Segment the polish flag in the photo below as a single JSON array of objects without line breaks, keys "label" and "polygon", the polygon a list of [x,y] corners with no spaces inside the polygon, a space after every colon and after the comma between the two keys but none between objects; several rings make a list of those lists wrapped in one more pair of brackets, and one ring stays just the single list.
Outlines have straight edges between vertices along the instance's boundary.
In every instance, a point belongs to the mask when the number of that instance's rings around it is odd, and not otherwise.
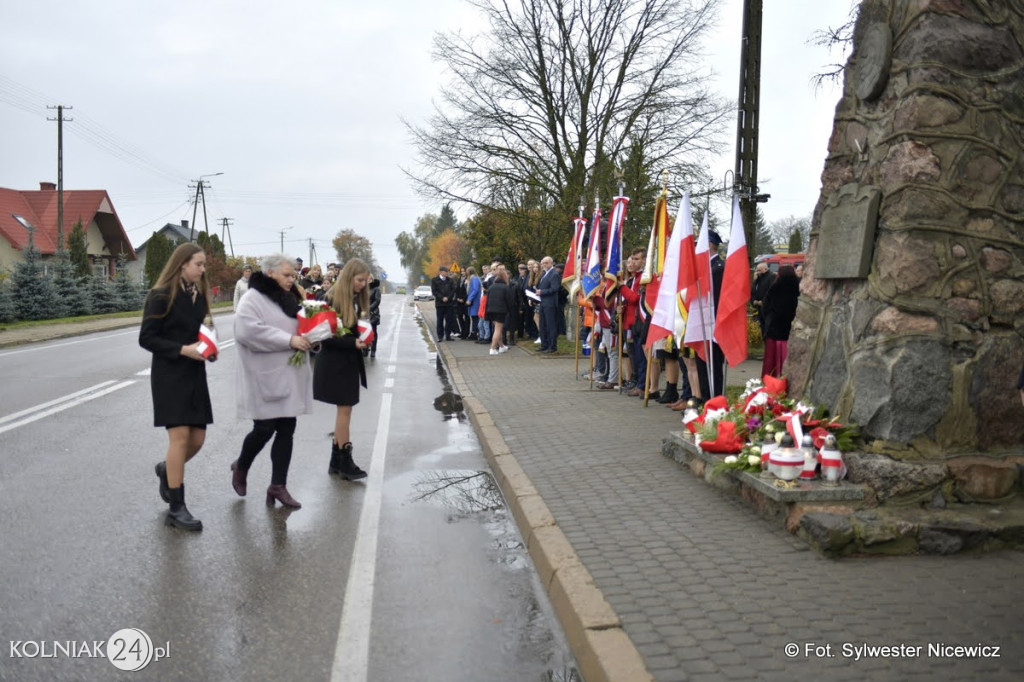
[{"label": "polish flag", "polygon": [[699,237],[695,248],[694,265],[694,283],[692,288],[687,288],[686,300],[689,320],[684,338],[684,344],[695,348],[700,357],[705,359],[704,342],[713,338],[714,314],[712,283],[710,271],[709,225],[707,212],[705,212]]},{"label": "polish flag", "polygon": [[670,335],[677,334],[679,329],[685,321],[679,309],[679,282],[681,245],[684,235],[688,234],[692,242],[692,217],[689,194],[685,192],[668,243],[660,285],[645,346],[650,347],[656,342]]},{"label": "polish flag", "polygon": [[748,254],[738,196],[733,200],[732,223],[727,256],[723,273],[721,289],[716,313],[714,339],[718,342],[730,367],[734,367],[748,358],[747,331],[747,307],[750,297],[750,278]]}]

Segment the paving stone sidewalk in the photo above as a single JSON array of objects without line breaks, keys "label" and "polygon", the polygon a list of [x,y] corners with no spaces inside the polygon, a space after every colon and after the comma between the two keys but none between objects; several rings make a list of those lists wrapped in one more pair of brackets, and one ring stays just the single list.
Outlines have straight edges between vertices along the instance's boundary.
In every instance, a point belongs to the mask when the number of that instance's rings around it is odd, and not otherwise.
[{"label": "paving stone sidewalk", "polygon": [[[1024,569],[1024,553],[1007,551],[982,555],[825,559],[789,534],[763,520],[739,500],[711,488],[660,454],[662,436],[679,428],[679,415],[658,405],[643,408],[639,400],[608,391],[589,391],[589,382],[575,379],[573,358],[541,356],[519,348],[492,358],[484,345],[455,340],[441,345],[473,395],[485,406],[504,439],[618,617],[654,679],[663,682],[682,680],[1017,680],[1024,679]],[[0,334],[0,346],[101,331],[104,326],[79,325],[47,330],[42,327]],[[739,384],[758,373],[755,362],[730,374],[729,384]],[[420,306],[426,326],[433,331],[433,305]],[[991,647],[977,654],[954,649],[959,647]]]},{"label": "paving stone sidewalk", "polygon": [[[657,404],[644,409],[640,400],[609,391],[590,390],[590,383],[575,379],[573,358],[542,356],[517,347],[500,356],[489,356],[487,347],[463,340],[441,343],[473,395],[483,403],[506,442],[609,603],[655,680],[909,680],[1024,680],[1024,622],[1020,614],[1024,595],[1024,553],[1010,551],[981,555],[825,559],[795,537],[759,518],[744,502],[715,490],[661,454],[661,437],[680,428],[679,415]],[[758,371],[753,362],[744,372],[731,372],[729,385],[740,384]],[[994,646],[972,657],[949,646]],[[433,331],[433,306],[420,306],[426,326]]]}]

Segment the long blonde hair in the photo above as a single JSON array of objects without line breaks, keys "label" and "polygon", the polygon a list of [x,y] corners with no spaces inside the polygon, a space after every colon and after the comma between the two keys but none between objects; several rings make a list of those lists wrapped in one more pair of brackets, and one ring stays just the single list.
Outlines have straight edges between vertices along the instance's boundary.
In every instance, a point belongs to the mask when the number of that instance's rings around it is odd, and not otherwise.
[{"label": "long blonde hair", "polygon": [[[186,242],[179,245],[169,258],[152,289],[149,295],[164,295],[165,290],[168,297],[167,306],[163,314],[155,317],[161,318],[169,314],[177,295],[181,290],[181,270],[196,254],[204,251],[203,247],[191,242]],[[209,284],[205,271],[198,284],[200,293],[207,304],[207,315],[210,315],[209,300]]]},{"label": "long blonde hair", "polygon": [[329,298],[332,306],[344,325],[353,330],[360,316],[366,317],[370,306],[368,285],[358,294],[359,300],[357,313],[355,302],[355,296],[353,290],[353,280],[355,276],[362,274],[370,274],[370,268],[365,262],[357,258],[351,258],[341,270],[334,285],[330,291]]}]

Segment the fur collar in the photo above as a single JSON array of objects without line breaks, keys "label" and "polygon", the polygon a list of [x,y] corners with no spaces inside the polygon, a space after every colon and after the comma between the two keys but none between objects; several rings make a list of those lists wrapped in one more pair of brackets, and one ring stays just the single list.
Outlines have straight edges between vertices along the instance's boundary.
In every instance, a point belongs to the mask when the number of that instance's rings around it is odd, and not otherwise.
[{"label": "fur collar", "polygon": [[275,280],[257,271],[252,274],[249,281],[249,288],[255,290],[264,295],[279,306],[288,317],[296,318],[300,307],[301,296],[295,286],[289,291],[285,291]]}]

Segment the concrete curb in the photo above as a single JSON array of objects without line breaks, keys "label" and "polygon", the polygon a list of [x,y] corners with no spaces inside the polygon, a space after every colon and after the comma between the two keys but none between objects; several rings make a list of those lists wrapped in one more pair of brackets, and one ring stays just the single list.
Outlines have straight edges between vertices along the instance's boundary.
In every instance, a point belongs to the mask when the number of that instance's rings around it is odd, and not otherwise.
[{"label": "concrete curb", "polygon": [[565,632],[585,682],[652,682],[653,678],[646,668],[642,657],[622,627],[620,620],[595,583],[529,478],[520,466],[482,402],[472,394],[459,368],[456,357],[443,344],[435,344],[448,370],[452,384],[462,397],[464,406],[481,442],[487,460],[516,522],[557,616]]}]

